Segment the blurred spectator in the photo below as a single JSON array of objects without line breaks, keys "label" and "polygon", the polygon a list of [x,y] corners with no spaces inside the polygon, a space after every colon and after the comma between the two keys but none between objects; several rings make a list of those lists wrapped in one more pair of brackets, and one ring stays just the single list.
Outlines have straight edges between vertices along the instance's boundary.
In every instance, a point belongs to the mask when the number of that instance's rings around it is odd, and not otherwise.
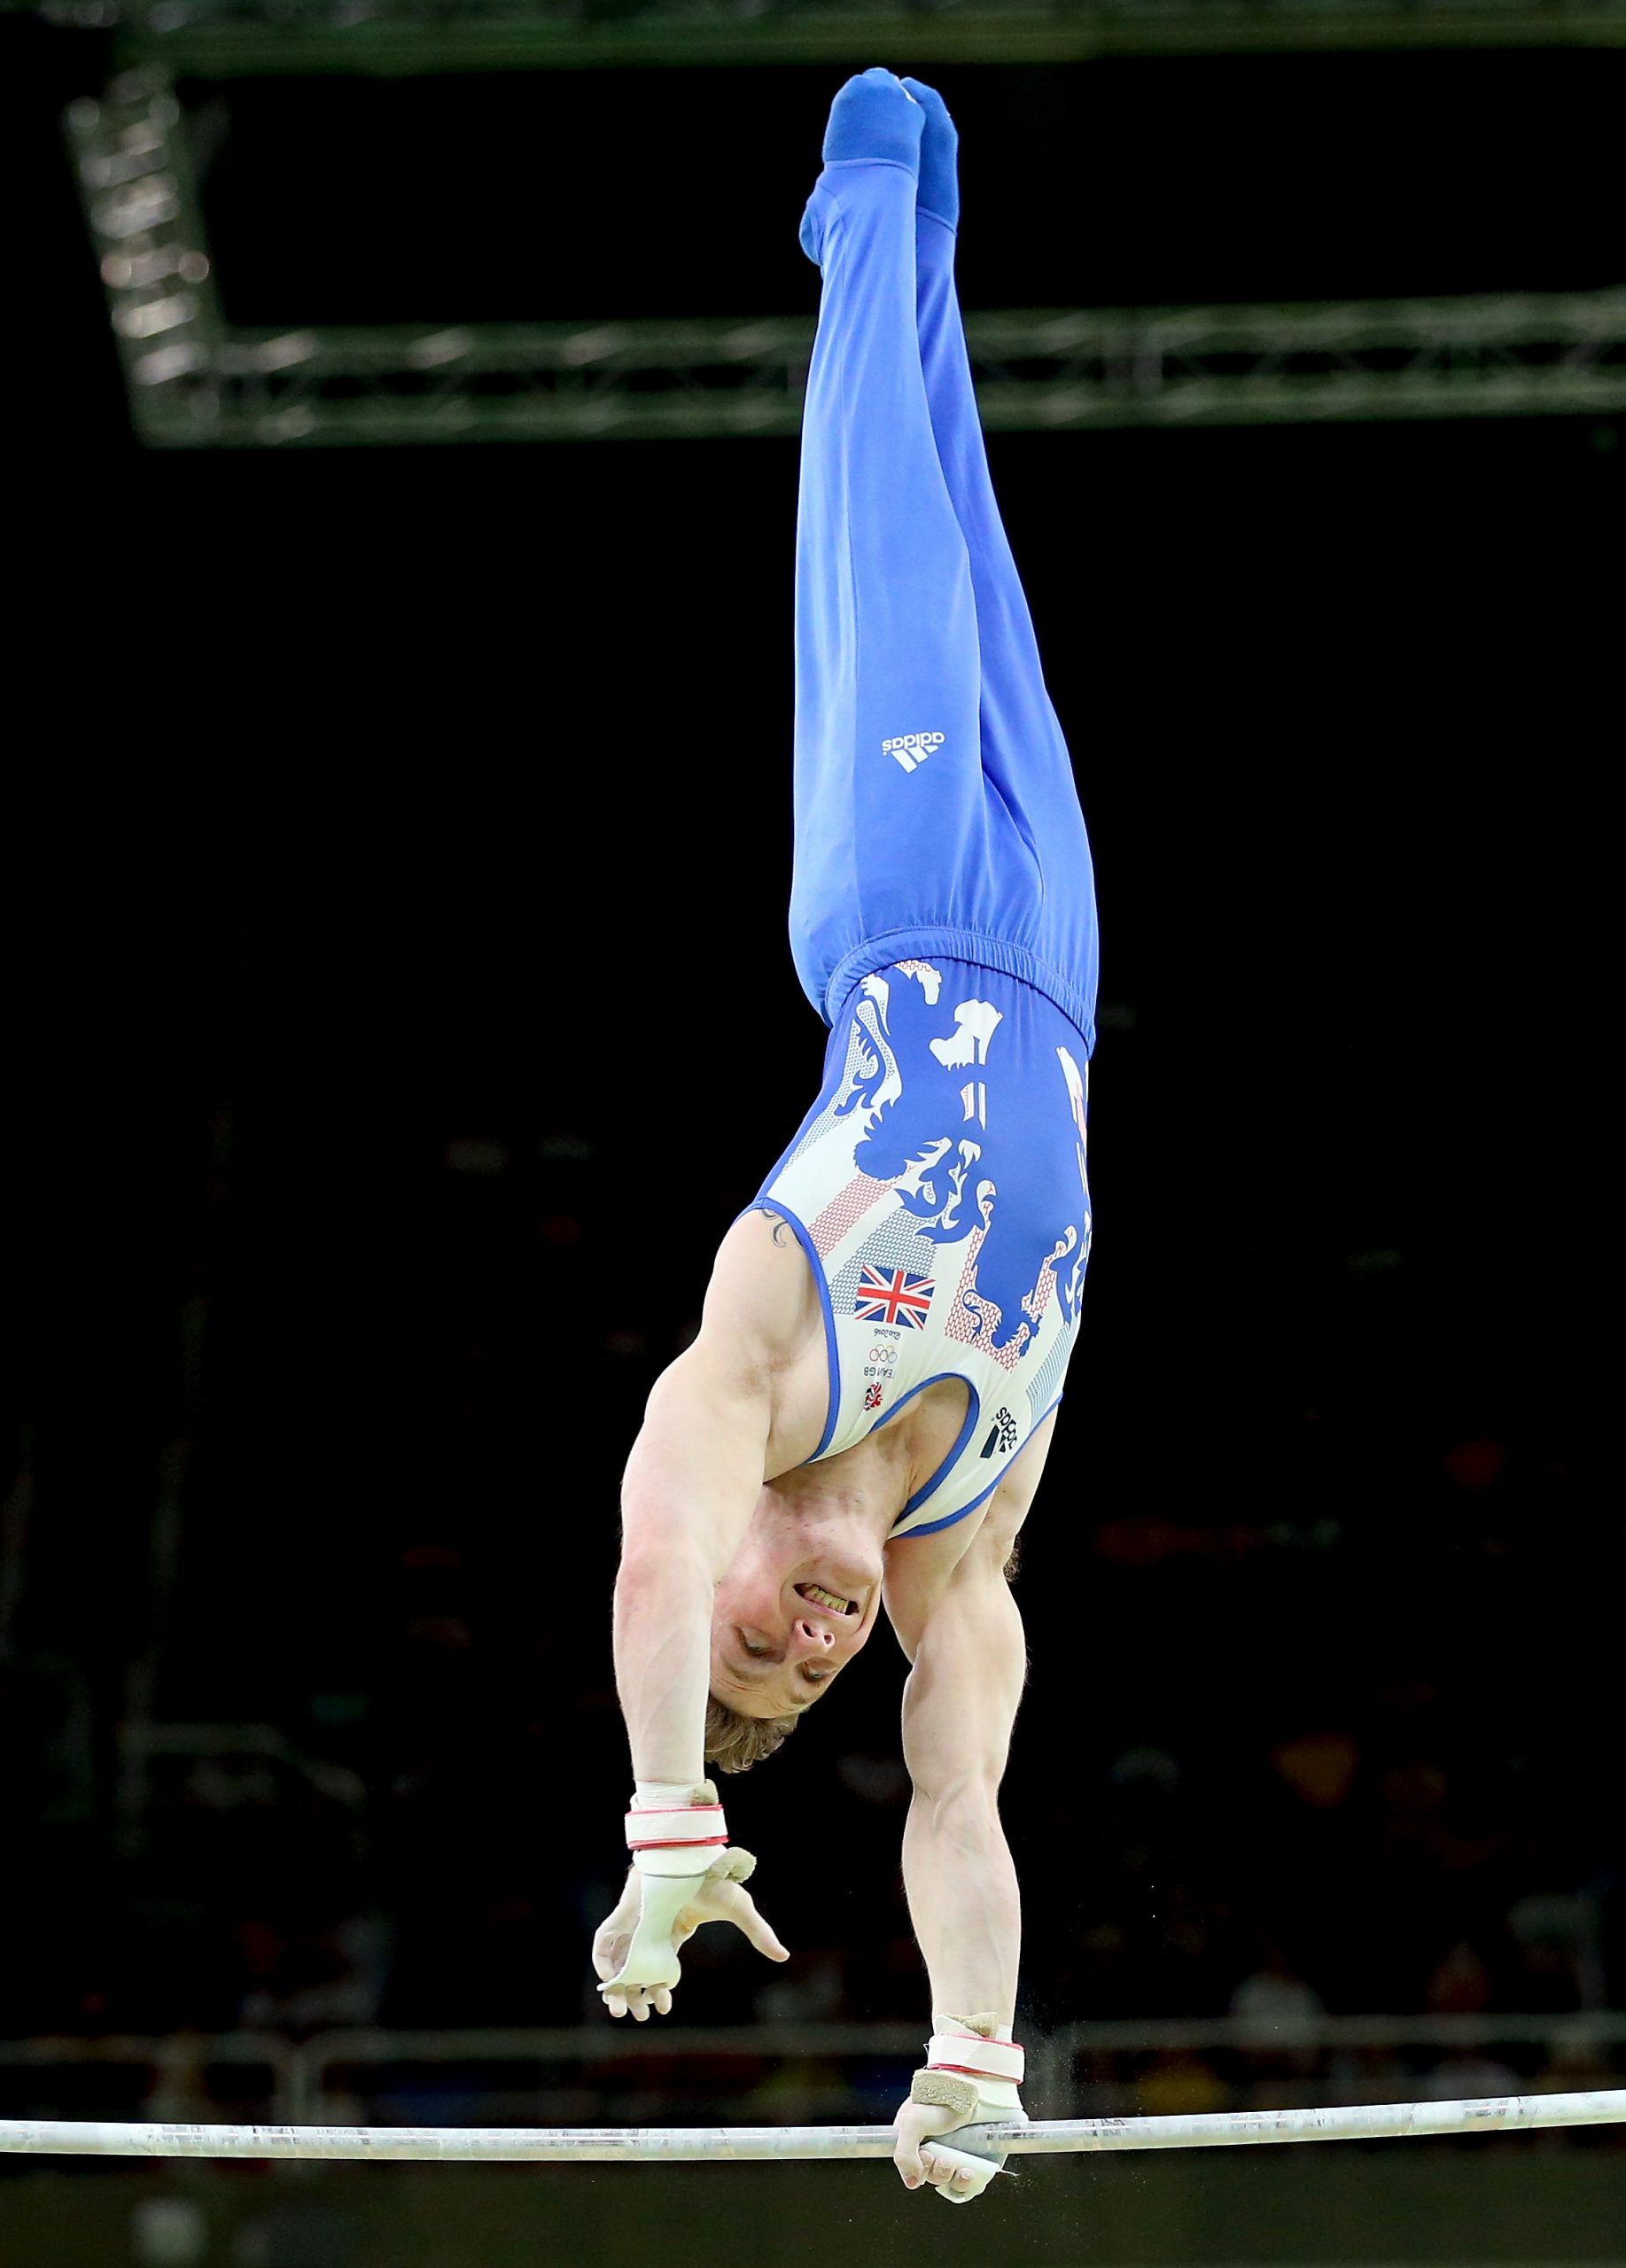
[{"label": "blurred spectator", "polygon": [[1491,2003],[1491,1980],[1490,1968],[1477,1946],[1463,1939],[1454,1945],[1440,1958],[1428,1981],[1427,2004],[1431,2013],[1454,2016],[1482,2013]]},{"label": "blurred spectator", "polygon": [[1582,2019],[1562,2028],[1554,2040],[1548,2060],[1529,2084],[1530,2091],[1555,2093],[1591,2091],[1620,2085],[1620,2078],[1596,2029]]},{"label": "blurred spectator", "polygon": [[1159,2057],[1140,2075],[1136,2090],[1143,2113],[1149,2116],[1201,2114],[1225,2109],[1229,2100],[1228,2089],[1209,2064],[1197,2056],[1172,2052]]},{"label": "blurred spectator", "polygon": [[207,2123],[219,2115],[220,2104],[211,2087],[206,2048],[203,2037],[182,2031],[169,2039],[164,2062],[154,2070],[151,2088],[142,2101],[140,2117],[148,2122],[184,2124]]},{"label": "blurred spectator", "polygon": [[814,1952],[793,1953],[791,1960],[774,1971],[756,1992],[754,2005],[757,2017],[765,2023],[815,2024],[837,2019],[846,2013],[845,1948],[831,1946]]},{"label": "blurred spectator", "polygon": [[1360,1759],[1360,1746],[1347,1732],[1326,1731],[1297,1735],[1277,1747],[1270,1759],[1276,1772],[1303,1804],[1319,1812],[1334,1812],[1349,1800]]},{"label": "blurred spectator", "polygon": [[1490,2054],[1466,2053],[1443,2058],[1427,2073],[1420,2088],[1424,2098],[1432,2101],[1452,2101],[1512,2095],[1521,2093],[1520,2075],[1509,2063]]},{"label": "blurred spectator", "polygon": [[303,1928],[284,1936],[262,1922],[244,1922],[237,1933],[253,1984],[241,2002],[241,2022],[250,2029],[284,2031],[295,2037],[326,2028],[362,2028],[377,2021],[387,1960],[388,1931],[381,1915],[354,1915],[332,1922]]},{"label": "blurred spectator", "polygon": [[1231,1996],[1229,2013],[1237,2022],[1241,2047],[1254,2058],[1302,2058],[1307,2047],[1312,2042],[1324,2006],[1311,1987],[1295,1972],[1280,1946],[1267,1940],[1259,1968],[1241,1981]]},{"label": "blurred spectator", "polygon": [[1604,1985],[1599,1914],[1595,1901],[1578,1894],[1544,1892],[1517,1899],[1507,1915],[1507,1938],[1513,1953],[1502,1995],[1505,2005],[1520,2007],[1534,2013],[1555,2013],[1603,2005]]}]

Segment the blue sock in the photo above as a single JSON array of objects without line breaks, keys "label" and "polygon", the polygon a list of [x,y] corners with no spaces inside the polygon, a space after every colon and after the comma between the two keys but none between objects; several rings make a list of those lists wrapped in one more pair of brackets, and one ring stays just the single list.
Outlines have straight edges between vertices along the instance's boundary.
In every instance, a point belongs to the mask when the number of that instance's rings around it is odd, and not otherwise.
[{"label": "blue sock", "polygon": [[957,131],[939,93],[911,77],[901,82],[925,114],[920,157],[918,201],[920,207],[937,216],[952,228],[958,227],[959,195],[957,175]]},{"label": "blue sock", "polygon": [[894,161],[918,175],[923,117],[921,108],[905,93],[901,82],[890,72],[875,66],[849,80],[834,98],[821,151],[825,164],[862,159]]}]

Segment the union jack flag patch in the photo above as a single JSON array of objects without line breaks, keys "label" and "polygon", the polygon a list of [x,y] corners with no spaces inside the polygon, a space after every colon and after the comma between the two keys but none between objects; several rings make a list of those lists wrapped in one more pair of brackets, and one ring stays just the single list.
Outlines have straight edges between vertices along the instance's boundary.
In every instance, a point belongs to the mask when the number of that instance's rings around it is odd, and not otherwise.
[{"label": "union jack flag patch", "polygon": [[853,1313],[861,1319],[914,1328],[922,1327],[935,1288],[934,1279],[898,1270],[885,1270],[866,1264],[861,1267]]}]

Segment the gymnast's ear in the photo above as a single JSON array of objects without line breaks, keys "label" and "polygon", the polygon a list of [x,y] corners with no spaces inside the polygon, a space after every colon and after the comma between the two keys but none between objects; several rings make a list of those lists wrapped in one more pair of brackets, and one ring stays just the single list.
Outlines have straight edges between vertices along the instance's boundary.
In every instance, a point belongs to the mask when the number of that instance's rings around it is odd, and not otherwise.
[{"label": "gymnast's ear", "polygon": [[722,1772],[738,1773],[774,1752],[796,1728],[799,1718],[794,1713],[776,1718],[753,1718],[736,1711],[713,1695],[708,1697],[704,1741],[704,1759]]}]

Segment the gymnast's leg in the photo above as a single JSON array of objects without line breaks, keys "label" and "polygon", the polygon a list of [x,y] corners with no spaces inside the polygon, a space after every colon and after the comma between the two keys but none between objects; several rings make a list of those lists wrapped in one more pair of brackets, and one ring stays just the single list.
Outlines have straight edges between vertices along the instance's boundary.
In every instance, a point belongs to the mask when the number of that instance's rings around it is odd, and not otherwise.
[{"label": "gymnast's leg", "polygon": [[797,552],[796,862],[791,902],[792,945],[804,990],[828,1019],[840,1003],[827,995],[844,962],[861,945],[924,927],[963,928],[971,881],[986,865],[988,819],[979,752],[977,624],[968,551],[934,440],[916,330],[915,198],[922,112],[891,74],[875,70],[848,82],[836,99],[824,145],[824,167],[808,204],[800,240],[824,278],[803,429]]},{"label": "gymnast's leg", "polygon": [[[956,134],[940,95],[914,79],[903,82],[924,112],[916,238],[918,337],[930,419],[944,476],[968,548],[976,611],[981,665],[980,735],[984,772],[1035,851],[1043,881],[1035,932],[1027,941],[1093,999],[1095,988],[1096,941],[1092,866],[1069,752],[1045,683],[1033,623],[994,495],[955,287],[954,260],[959,208]],[[1022,928],[1023,909],[1010,905],[992,916],[1007,935]]]}]

